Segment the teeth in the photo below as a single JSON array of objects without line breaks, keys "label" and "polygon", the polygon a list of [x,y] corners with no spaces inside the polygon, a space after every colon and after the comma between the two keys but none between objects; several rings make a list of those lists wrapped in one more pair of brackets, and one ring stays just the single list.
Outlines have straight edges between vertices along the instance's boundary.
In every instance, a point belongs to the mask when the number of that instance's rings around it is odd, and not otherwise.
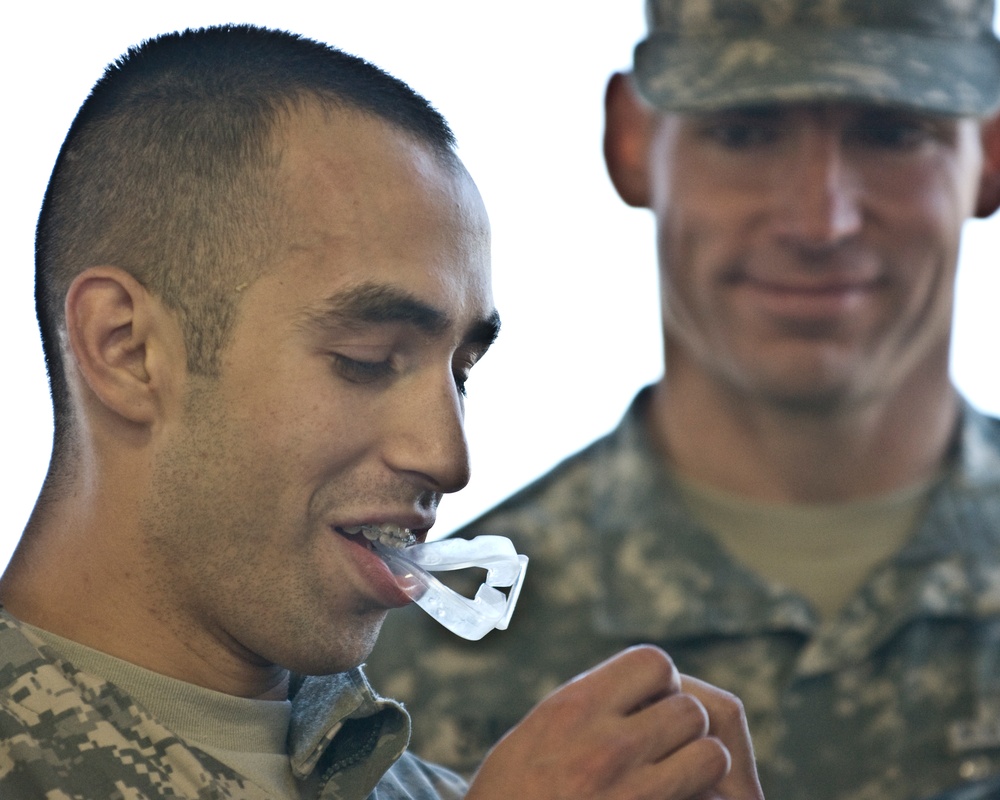
[{"label": "teeth", "polygon": [[401,549],[416,542],[416,536],[407,528],[402,528],[393,524],[375,525],[369,524],[341,528],[344,532],[350,535],[356,535],[360,533],[370,541],[376,541],[385,546]]}]

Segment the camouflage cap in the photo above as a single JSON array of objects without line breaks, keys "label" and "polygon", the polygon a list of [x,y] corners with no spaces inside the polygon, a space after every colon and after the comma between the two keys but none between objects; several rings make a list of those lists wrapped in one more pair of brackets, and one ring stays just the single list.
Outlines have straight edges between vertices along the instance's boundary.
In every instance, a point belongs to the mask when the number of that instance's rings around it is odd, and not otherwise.
[{"label": "camouflage cap", "polygon": [[934,113],[977,116],[988,114],[1000,105],[1000,44],[993,30],[993,0],[645,0],[650,34],[635,49],[634,73],[639,92],[658,109],[678,111],[704,111],[774,102],[851,101],[913,108]]}]

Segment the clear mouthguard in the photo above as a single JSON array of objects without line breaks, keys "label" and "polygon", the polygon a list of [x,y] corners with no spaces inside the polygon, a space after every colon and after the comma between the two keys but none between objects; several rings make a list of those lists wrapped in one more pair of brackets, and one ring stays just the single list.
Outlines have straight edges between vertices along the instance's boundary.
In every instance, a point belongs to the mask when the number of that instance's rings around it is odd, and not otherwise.
[{"label": "clear mouthguard", "polygon": [[[373,547],[400,581],[400,585],[417,605],[450,631],[468,640],[478,640],[494,629],[503,630],[507,628],[520,592],[528,560],[527,556],[518,554],[509,539],[493,535],[481,535],[471,539],[446,539],[399,548],[373,541]],[[467,568],[481,568],[486,570],[485,580],[473,598],[468,598],[444,585],[431,572],[458,570]],[[506,595],[495,587],[510,587]]]}]

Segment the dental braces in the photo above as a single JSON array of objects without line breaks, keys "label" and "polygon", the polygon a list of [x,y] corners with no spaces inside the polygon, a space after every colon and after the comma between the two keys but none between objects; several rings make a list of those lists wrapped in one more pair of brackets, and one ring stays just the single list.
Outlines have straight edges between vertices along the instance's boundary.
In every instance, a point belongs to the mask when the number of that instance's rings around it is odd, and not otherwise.
[{"label": "dental braces", "polygon": [[416,535],[409,529],[390,524],[386,525],[362,524],[364,525],[352,526],[343,528],[344,533],[352,535],[362,534],[368,541],[377,542],[386,546],[400,549],[414,544],[417,540]]}]

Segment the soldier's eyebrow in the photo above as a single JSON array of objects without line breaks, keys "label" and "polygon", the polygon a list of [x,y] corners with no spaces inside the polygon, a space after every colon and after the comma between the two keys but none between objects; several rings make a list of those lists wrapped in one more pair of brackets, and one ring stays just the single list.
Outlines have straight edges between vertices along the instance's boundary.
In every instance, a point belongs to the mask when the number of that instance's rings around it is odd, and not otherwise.
[{"label": "soldier's eyebrow", "polygon": [[[305,313],[304,324],[308,327],[324,329],[337,328],[359,328],[363,326],[401,324],[411,326],[429,335],[440,336],[453,327],[454,321],[446,312],[427,303],[408,292],[392,285],[370,282],[360,284],[326,298],[323,302]],[[500,330],[499,313],[494,309],[489,314],[473,323],[464,339],[465,343],[475,345],[484,350],[494,342]]]},{"label": "soldier's eyebrow", "polygon": [[374,283],[363,283],[328,297],[317,307],[308,312],[306,322],[316,327],[356,327],[364,325],[399,324],[411,325],[429,334],[439,334],[449,326],[449,319],[445,313],[419,300],[409,293],[389,285]]},{"label": "soldier's eyebrow", "polygon": [[495,341],[499,334],[501,326],[499,312],[494,308],[486,317],[478,321],[472,328],[465,338],[466,343],[476,346],[481,356]]}]

